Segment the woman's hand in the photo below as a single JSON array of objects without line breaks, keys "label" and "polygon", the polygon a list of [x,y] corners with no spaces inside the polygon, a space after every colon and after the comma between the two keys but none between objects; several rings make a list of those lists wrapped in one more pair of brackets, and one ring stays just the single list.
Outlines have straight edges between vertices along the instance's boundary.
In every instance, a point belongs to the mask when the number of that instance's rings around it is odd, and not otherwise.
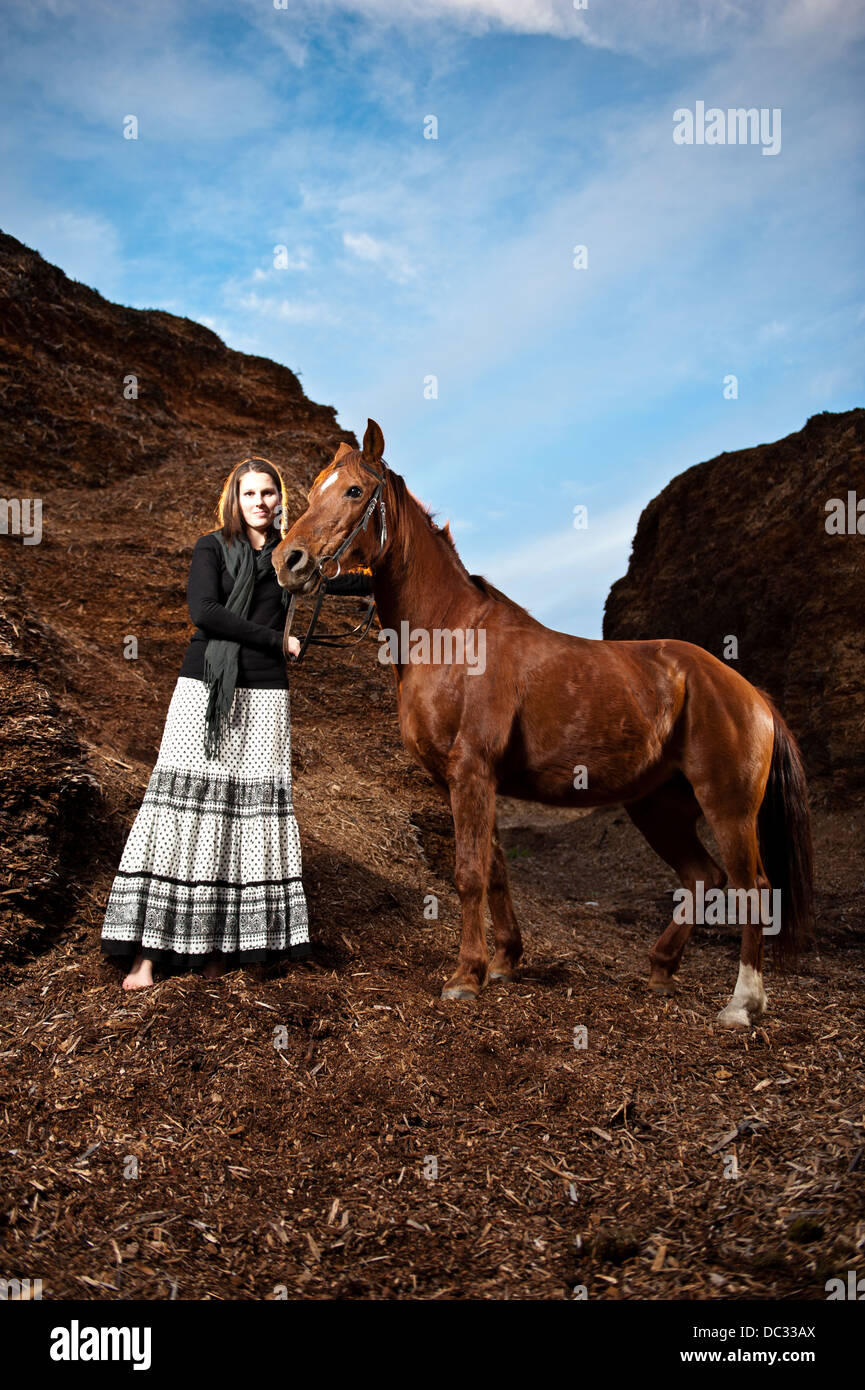
[{"label": "woman's hand", "polygon": [[291,657],[295,658],[299,655],[300,649],[300,641],[296,636],[290,635],[288,639],[288,652]]}]

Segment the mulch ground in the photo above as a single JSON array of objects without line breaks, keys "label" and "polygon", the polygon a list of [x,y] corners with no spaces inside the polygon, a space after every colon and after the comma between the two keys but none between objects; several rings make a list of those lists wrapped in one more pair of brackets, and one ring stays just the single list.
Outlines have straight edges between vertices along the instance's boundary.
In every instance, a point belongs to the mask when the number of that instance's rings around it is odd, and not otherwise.
[{"label": "mulch ground", "polygon": [[[647,949],[668,919],[672,881],[621,812],[573,813],[503,801],[500,820],[527,951],[519,981],[488,988],[477,1005],[444,1004],[436,997],[455,954],[458,918],[447,817],[396,742],[392,698],[373,661],[333,667],[326,692],[307,672],[294,685],[297,808],[317,958],[270,975],[175,976],[142,993],[123,995],[118,971],[98,954],[101,914],[116,859],[98,864],[70,919],[32,950],[14,952],[2,969],[3,1268],[10,1276],[42,1278],[44,1298],[245,1299],[300,1298],[573,1298],[575,1288],[602,1299],[824,1299],[827,1278],[863,1266],[865,1172],[862,1057],[861,820],[839,813],[817,816],[821,875],[821,946],[793,977],[769,976],[770,1013],[749,1035],[719,1030],[713,1023],[735,980],[737,944],[732,935],[698,928],[686,956],[678,995],[661,999],[646,990]],[[128,768],[128,822],[143,791],[147,768]],[[338,738],[359,698],[367,711],[363,737]],[[429,893],[438,897],[438,919],[423,915]]]}]

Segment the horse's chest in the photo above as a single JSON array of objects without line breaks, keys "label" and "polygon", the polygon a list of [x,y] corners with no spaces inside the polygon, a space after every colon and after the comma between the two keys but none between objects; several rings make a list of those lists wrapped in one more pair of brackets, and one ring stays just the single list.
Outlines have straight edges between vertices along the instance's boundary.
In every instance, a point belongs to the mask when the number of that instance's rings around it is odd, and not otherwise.
[{"label": "horse's chest", "polygon": [[434,718],[431,712],[416,702],[402,699],[399,703],[399,719],[401,736],[405,747],[411,756],[433,773],[442,773],[445,767],[448,753],[453,740],[439,718]]}]

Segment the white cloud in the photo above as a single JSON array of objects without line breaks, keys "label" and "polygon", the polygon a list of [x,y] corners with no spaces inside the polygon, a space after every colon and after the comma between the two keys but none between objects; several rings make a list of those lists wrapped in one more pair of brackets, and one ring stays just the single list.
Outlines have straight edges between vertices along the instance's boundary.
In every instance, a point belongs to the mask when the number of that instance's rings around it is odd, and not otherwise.
[{"label": "white cloud", "polygon": [[234,298],[234,307],[256,314],[261,317],[275,319],[297,324],[320,325],[334,325],[340,322],[339,315],[321,302],[292,300],[286,298],[276,299],[262,297],[254,291]]},{"label": "white cloud", "polygon": [[[71,116],[80,115],[88,124],[87,134],[101,151],[106,132],[131,160],[145,142],[174,141],[181,152],[185,142],[211,141],[215,144],[267,129],[274,116],[269,94],[269,67],[278,76],[276,56],[253,71],[245,64],[215,62],[205,40],[192,38],[186,20],[192,7],[174,0],[156,0],[145,6],[119,6],[108,0],[90,0],[83,8],[78,0],[52,0],[52,7],[18,4],[15,15],[28,41],[16,46],[16,78],[26,77],[45,92],[45,101],[29,124],[54,146],[65,143]],[[124,139],[122,122],[128,114],[139,118],[139,140]]]},{"label": "white cloud", "polygon": [[366,233],[358,233],[344,232],[343,237],[343,245],[359,259],[382,267],[389,276],[403,282],[411,278],[413,274],[413,270],[407,258],[395,247]]},{"label": "white cloud", "polygon": [[378,263],[385,258],[386,250],[384,243],[377,241],[367,234],[361,234],[343,233],[343,244],[362,259]]},{"label": "white cloud", "polygon": [[447,25],[477,34],[496,30],[580,40],[586,44],[630,53],[649,52],[666,55],[679,52],[706,52],[747,40],[754,42],[818,39],[822,46],[830,42],[836,49],[865,32],[865,12],[857,0],[762,0],[757,6],[738,0],[616,0],[612,3],[590,0],[586,8],[577,11],[572,0],[302,0],[301,9],[308,16],[327,9],[358,12],[372,22],[415,30],[421,25],[428,27]]}]

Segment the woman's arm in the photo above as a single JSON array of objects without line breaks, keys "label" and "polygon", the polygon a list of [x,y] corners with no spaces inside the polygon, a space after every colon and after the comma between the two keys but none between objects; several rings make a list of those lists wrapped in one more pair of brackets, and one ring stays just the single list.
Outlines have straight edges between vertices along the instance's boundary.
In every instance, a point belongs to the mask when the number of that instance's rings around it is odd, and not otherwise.
[{"label": "woman's arm", "polygon": [[342,596],[372,596],[373,589],[371,575],[363,572],[348,572],[325,582],[326,593]]},{"label": "woman's arm", "polygon": [[282,649],[282,633],[233,613],[221,602],[220,569],[217,551],[206,536],[197,541],[193,552],[187,588],[187,600],[192,621],[210,637],[245,643],[264,649]]}]

